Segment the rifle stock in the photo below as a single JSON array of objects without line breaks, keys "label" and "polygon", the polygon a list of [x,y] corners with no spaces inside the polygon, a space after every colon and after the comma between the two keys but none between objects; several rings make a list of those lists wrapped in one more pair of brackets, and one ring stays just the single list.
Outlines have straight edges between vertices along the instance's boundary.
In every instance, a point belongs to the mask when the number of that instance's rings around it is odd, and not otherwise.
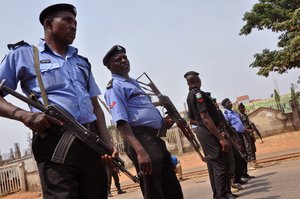
[{"label": "rifle stock", "polygon": [[[3,80],[0,85],[0,90],[12,95],[17,98],[35,108],[41,111],[50,116],[54,117],[63,122],[62,128],[66,129],[62,132],[72,133],[71,134],[79,139],[91,148],[101,155],[107,154],[112,155],[112,151],[100,138],[97,134],[90,131],[83,126],[78,122],[72,118],[69,114],[56,105],[50,105],[46,107],[31,100],[8,87],[4,85],[6,80]],[[134,182],[140,183],[139,176],[135,176],[128,171],[124,166],[124,161],[119,157],[113,157],[112,160],[113,165],[123,172],[129,178]]]},{"label": "rifle stock", "polygon": [[[161,93],[157,87],[152,81],[146,73],[142,74],[145,75],[149,81],[149,83],[147,84],[143,82],[139,81],[138,81],[140,84],[148,86],[151,90],[157,97],[159,100],[159,105],[164,107],[167,111],[167,114],[172,118],[188,140],[191,144],[201,159],[202,161],[206,162],[209,158],[210,157],[205,157],[201,154],[200,150],[200,146],[198,142],[195,137],[193,132],[187,123],[181,116],[172,102],[169,97],[162,94]],[[138,80],[142,75],[137,79]]]}]

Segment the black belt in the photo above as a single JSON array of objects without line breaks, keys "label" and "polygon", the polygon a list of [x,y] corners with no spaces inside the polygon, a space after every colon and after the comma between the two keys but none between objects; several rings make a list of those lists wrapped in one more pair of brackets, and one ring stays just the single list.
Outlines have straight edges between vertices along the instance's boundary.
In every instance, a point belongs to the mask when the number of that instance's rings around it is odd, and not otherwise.
[{"label": "black belt", "polygon": [[140,134],[146,134],[156,137],[158,137],[159,129],[151,128],[153,127],[139,126],[131,126],[132,129],[134,134],[138,136]]}]

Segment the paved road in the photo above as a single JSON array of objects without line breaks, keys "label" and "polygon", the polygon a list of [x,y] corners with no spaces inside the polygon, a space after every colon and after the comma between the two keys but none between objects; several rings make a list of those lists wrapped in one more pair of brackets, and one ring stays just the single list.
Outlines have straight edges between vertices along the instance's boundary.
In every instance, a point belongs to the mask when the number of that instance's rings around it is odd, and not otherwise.
[{"label": "paved road", "polygon": [[[249,199],[300,199],[300,158],[296,159],[282,161],[265,163],[263,168],[252,171],[251,174],[256,176],[256,178],[252,179],[248,184],[244,185],[244,189],[238,193],[241,196],[238,198]],[[191,178],[181,182],[182,187],[184,192],[185,199],[197,199],[201,198],[206,199],[212,198],[209,181],[207,176],[203,177]],[[139,189],[134,188],[132,189],[128,189],[126,194],[118,195],[117,196],[115,192],[113,199],[141,199],[142,197],[141,193]]]}]

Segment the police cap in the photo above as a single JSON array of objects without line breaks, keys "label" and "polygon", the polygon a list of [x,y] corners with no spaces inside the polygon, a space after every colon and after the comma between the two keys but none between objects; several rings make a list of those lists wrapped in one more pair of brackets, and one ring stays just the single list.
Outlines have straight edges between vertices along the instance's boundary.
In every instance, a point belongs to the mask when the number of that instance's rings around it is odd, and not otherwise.
[{"label": "police cap", "polygon": [[221,103],[223,107],[224,107],[227,102],[230,101],[229,98],[224,98],[226,99],[223,99],[222,103]]},{"label": "police cap", "polygon": [[187,78],[187,76],[192,75],[197,75],[198,77],[199,73],[194,71],[190,71],[186,73],[185,72],[184,78]]},{"label": "police cap", "polygon": [[213,103],[217,103],[217,99],[215,98],[211,98],[211,100]]},{"label": "police cap", "polygon": [[245,108],[244,104],[241,102],[238,106],[238,108]]},{"label": "police cap", "polygon": [[70,4],[63,3],[59,4],[55,4],[50,6],[46,8],[40,13],[39,20],[42,25],[43,25],[43,23],[46,18],[46,17],[55,12],[62,11],[70,12],[71,13],[75,16],[76,16],[77,12],[76,13],[76,8],[72,5]]},{"label": "police cap", "polygon": [[123,47],[119,45],[114,45],[106,54],[103,59],[103,64],[106,66],[108,66],[110,59],[114,56],[120,53],[125,53],[126,55],[126,49]]}]

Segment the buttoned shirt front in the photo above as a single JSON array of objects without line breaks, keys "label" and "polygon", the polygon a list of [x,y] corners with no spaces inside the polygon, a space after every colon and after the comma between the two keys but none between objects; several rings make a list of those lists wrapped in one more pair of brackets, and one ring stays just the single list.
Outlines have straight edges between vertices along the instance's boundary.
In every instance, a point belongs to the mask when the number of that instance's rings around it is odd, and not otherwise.
[{"label": "buttoned shirt front", "polygon": [[225,108],[224,115],[224,116],[226,120],[229,124],[233,126],[238,133],[243,133],[244,131],[244,127],[242,122],[238,113],[232,110],[226,109]]},{"label": "buttoned shirt front", "polygon": [[128,79],[118,75],[114,74],[112,76],[112,83],[111,87],[106,90],[105,97],[106,103],[109,105],[111,114],[114,122],[118,121],[123,120],[127,122],[132,126],[140,126],[151,127],[157,129],[161,128],[163,120],[161,115],[152,103],[150,98],[141,88],[137,81],[131,78]]},{"label": "buttoned shirt front", "polygon": [[[60,106],[82,124],[96,120],[96,116],[93,112],[93,106],[90,98],[101,94],[92,74],[89,71],[89,65],[82,57],[77,54],[77,49],[69,45],[67,51],[65,58],[51,50],[51,48],[41,39],[38,45],[39,55],[39,61],[41,74],[46,93],[50,104],[56,104]],[[28,45],[24,45],[12,50],[11,50],[2,62],[0,66],[0,82],[4,79],[6,80],[5,85],[16,90],[18,82],[21,82],[21,86],[24,93],[28,96],[30,91],[33,91],[37,93],[40,101],[43,101],[41,95],[40,88],[38,83],[34,65],[33,50],[32,46]],[[89,92],[87,89],[87,81],[89,81]],[[32,111],[38,111],[34,108],[30,107]]]}]

